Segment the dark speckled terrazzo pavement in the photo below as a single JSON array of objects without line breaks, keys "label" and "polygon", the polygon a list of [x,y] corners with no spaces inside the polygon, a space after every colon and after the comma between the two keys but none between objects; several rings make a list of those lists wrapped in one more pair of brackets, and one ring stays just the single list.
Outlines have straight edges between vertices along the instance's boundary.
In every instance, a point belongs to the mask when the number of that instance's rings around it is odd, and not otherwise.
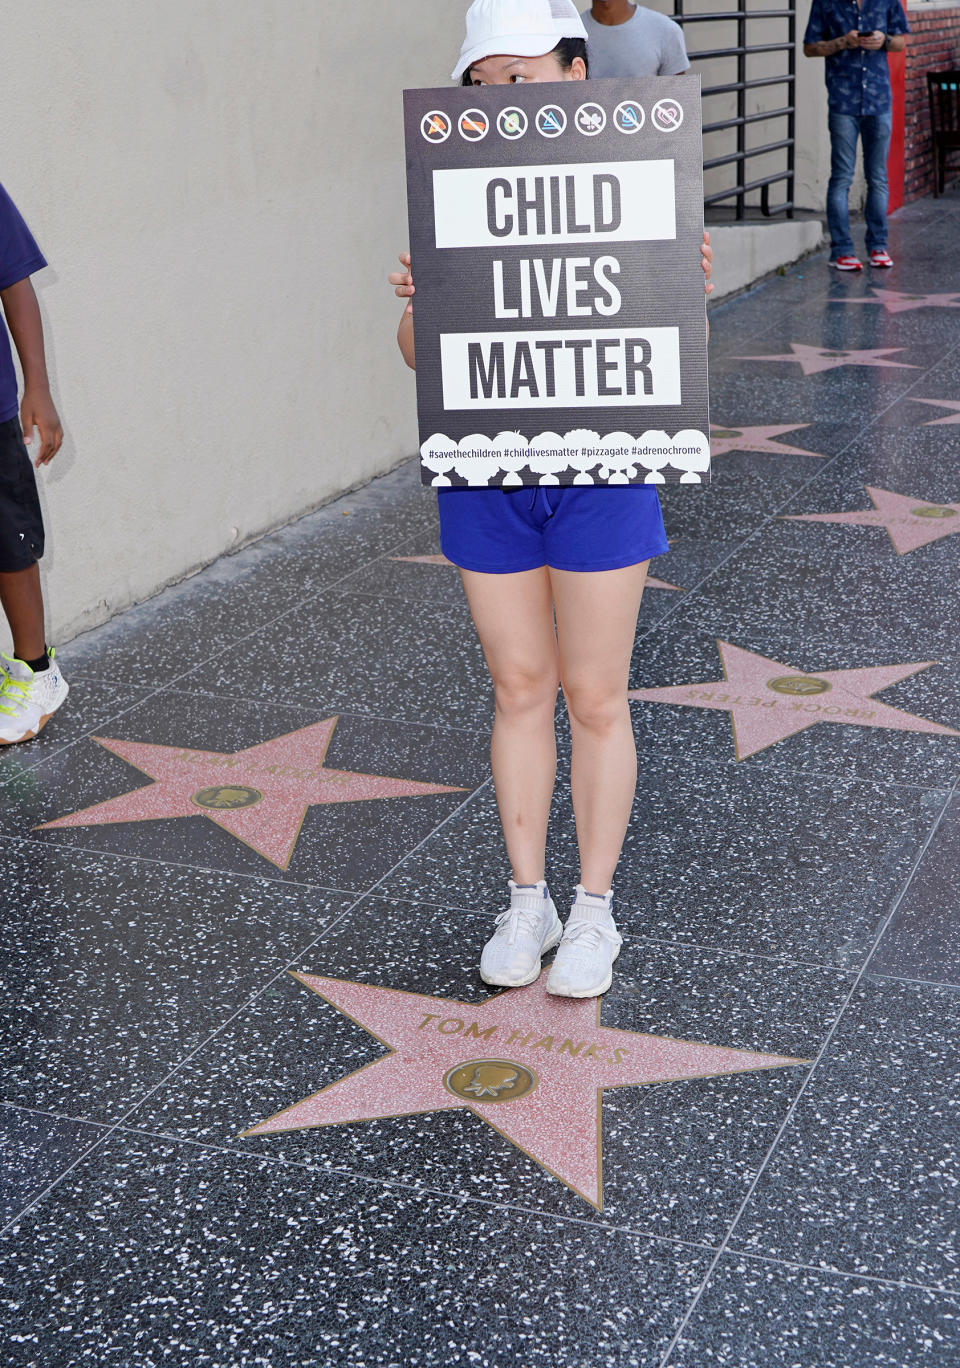
[{"label": "dark speckled terrazzo pavement", "polygon": [[[674,1077],[606,1090],[602,1104],[602,1203],[594,1205],[538,1162],[537,1135],[524,1147],[468,1107],[400,1115],[385,1092],[378,1119],[259,1135],[243,1133],[386,1054],[361,1010],[397,992],[457,1001],[465,1019],[489,1000],[476,963],[507,877],[487,759],[491,692],[455,570],[439,562],[434,502],[410,463],[62,648],[71,700],[35,743],[0,753],[0,984],[0,1362],[7,1368],[334,1368],[956,1368],[960,1358],[960,735],[960,541],[942,507],[960,503],[960,310],[928,305],[888,310],[875,287],[917,295],[949,291],[943,244],[960,230],[958,190],[892,218],[893,272],[840,279],[819,255],[712,311],[712,413],[720,447],[708,490],[669,488],[663,496],[670,546],[643,601],[630,679],[642,777],[615,889],[624,947],[596,1024],[665,1052],[717,1047],[785,1058],[788,1066]],[[551,819],[549,878],[561,905],[577,880],[567,721],[559,707],[560,779]],[[789,344],[827,351],[890,349],[913,369],[841,366],[804,375]],[[871,508],[870,490],[908,496],[915,513],[898,545],[883,525],[845,517]],[[360,1016],[341,1012],[288,971],[359,984]],[[891,683],[842,698],[839,672],[923,665]],[[159,789],[118,748],[146,745],[165,767]],[[568,1145],[599,1142],[577,1112],[571,1083]],[[753,666],[750,687],[723,673],[721,648]],[[97,805],[125,796],[127,821],[97,822]],[[769,691],[784,673],[808,677],[800,693]]]}]

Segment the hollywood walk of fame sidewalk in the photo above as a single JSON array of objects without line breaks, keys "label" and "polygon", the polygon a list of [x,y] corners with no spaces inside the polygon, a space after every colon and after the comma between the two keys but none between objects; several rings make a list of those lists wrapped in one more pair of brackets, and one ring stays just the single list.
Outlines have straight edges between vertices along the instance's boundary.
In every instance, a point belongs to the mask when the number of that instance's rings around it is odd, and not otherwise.
[{"label": "hollywood walk of fame sidewalk", "polygon": [[[712,311],[713,484],[662,493],[671,550],[652,567],[629,678],[642,778],[615,888],[623,946],[611,990],[600,1003],[548,999],[541,982],[497,996],[476,975],[479,950],[503,901],[505,868],[488,765],[489,686],[456,573],[441,556],[432,501],[409,464],[61,648],[72,696],[36,742],[0,752],[0,834],[5,868],[0,1319],[4,1365],[201,1365],[621,1368],[952,1368],[960,1358],[958,1075],[960,1071],[960,734],[960,432],[960,278],[946,278],[941,243],[960,227],[957,191],[892,219],[894,271],[839,279],[820,255]],[[559,707],[560,783],[550,823],[549,879],[562,912],[577,878],[566,716]]]}]

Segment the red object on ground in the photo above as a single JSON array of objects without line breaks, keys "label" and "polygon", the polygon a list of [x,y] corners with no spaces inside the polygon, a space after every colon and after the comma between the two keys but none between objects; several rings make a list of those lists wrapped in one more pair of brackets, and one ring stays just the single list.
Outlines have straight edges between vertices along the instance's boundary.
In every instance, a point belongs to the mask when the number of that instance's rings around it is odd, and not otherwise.
[{"label": "red object on ground", "polygon": [[[889,194],[888,210],[892,212],[902,206],[904,199],[905,160],[906,50],[887,54],[892,92],[892,131],[887,163]],[[906,10],[905,0],[900,0]]]}]

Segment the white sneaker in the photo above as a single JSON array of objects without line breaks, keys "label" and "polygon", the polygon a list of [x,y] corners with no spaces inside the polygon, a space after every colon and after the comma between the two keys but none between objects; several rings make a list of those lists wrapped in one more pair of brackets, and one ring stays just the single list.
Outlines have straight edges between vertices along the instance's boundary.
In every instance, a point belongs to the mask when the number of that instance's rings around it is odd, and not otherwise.
[{"label": "white sneaker", "polygon": [[33,739],[67,698],[69,688],[51,650],[49,654],[50,662],[47,670],[36,673],[23,661],[15,657],[2,654],[3,677],[0,683],[0,745],[12,744]]},{"label": "white sneaker", "polygon": [[511,902],[509,909],[499,914],[496,919],[497,930],[483,948],[480,964],[480,975],[487,984],[506,987],[517,987],[532,983],[540,974],[542,956],[561,941],[562,926],[544,880],[530,887],[519,887],[510,879]]},{"label": "white sneaker", "polygon": [[575,900],[547,981],[547,992],[559,996],[579,998],[598,997],[608,990],[612,981],[612,966],[620,951],[622,939],[617,932],[612,916],[612,889],[600,898],[586,893],[582,885],[577,885]]}]

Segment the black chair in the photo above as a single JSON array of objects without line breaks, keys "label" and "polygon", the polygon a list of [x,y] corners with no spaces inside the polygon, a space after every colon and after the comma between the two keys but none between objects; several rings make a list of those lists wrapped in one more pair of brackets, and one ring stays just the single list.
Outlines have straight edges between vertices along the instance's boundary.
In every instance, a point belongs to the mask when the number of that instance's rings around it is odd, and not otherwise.
[{"label": "black chair", "polygon": [[935,180],[934,185],[935,197],[943,193],[945,184],[945,166],[947,155],[952,151],[960,151],[960,69],[927,73],[931,130]]}]

